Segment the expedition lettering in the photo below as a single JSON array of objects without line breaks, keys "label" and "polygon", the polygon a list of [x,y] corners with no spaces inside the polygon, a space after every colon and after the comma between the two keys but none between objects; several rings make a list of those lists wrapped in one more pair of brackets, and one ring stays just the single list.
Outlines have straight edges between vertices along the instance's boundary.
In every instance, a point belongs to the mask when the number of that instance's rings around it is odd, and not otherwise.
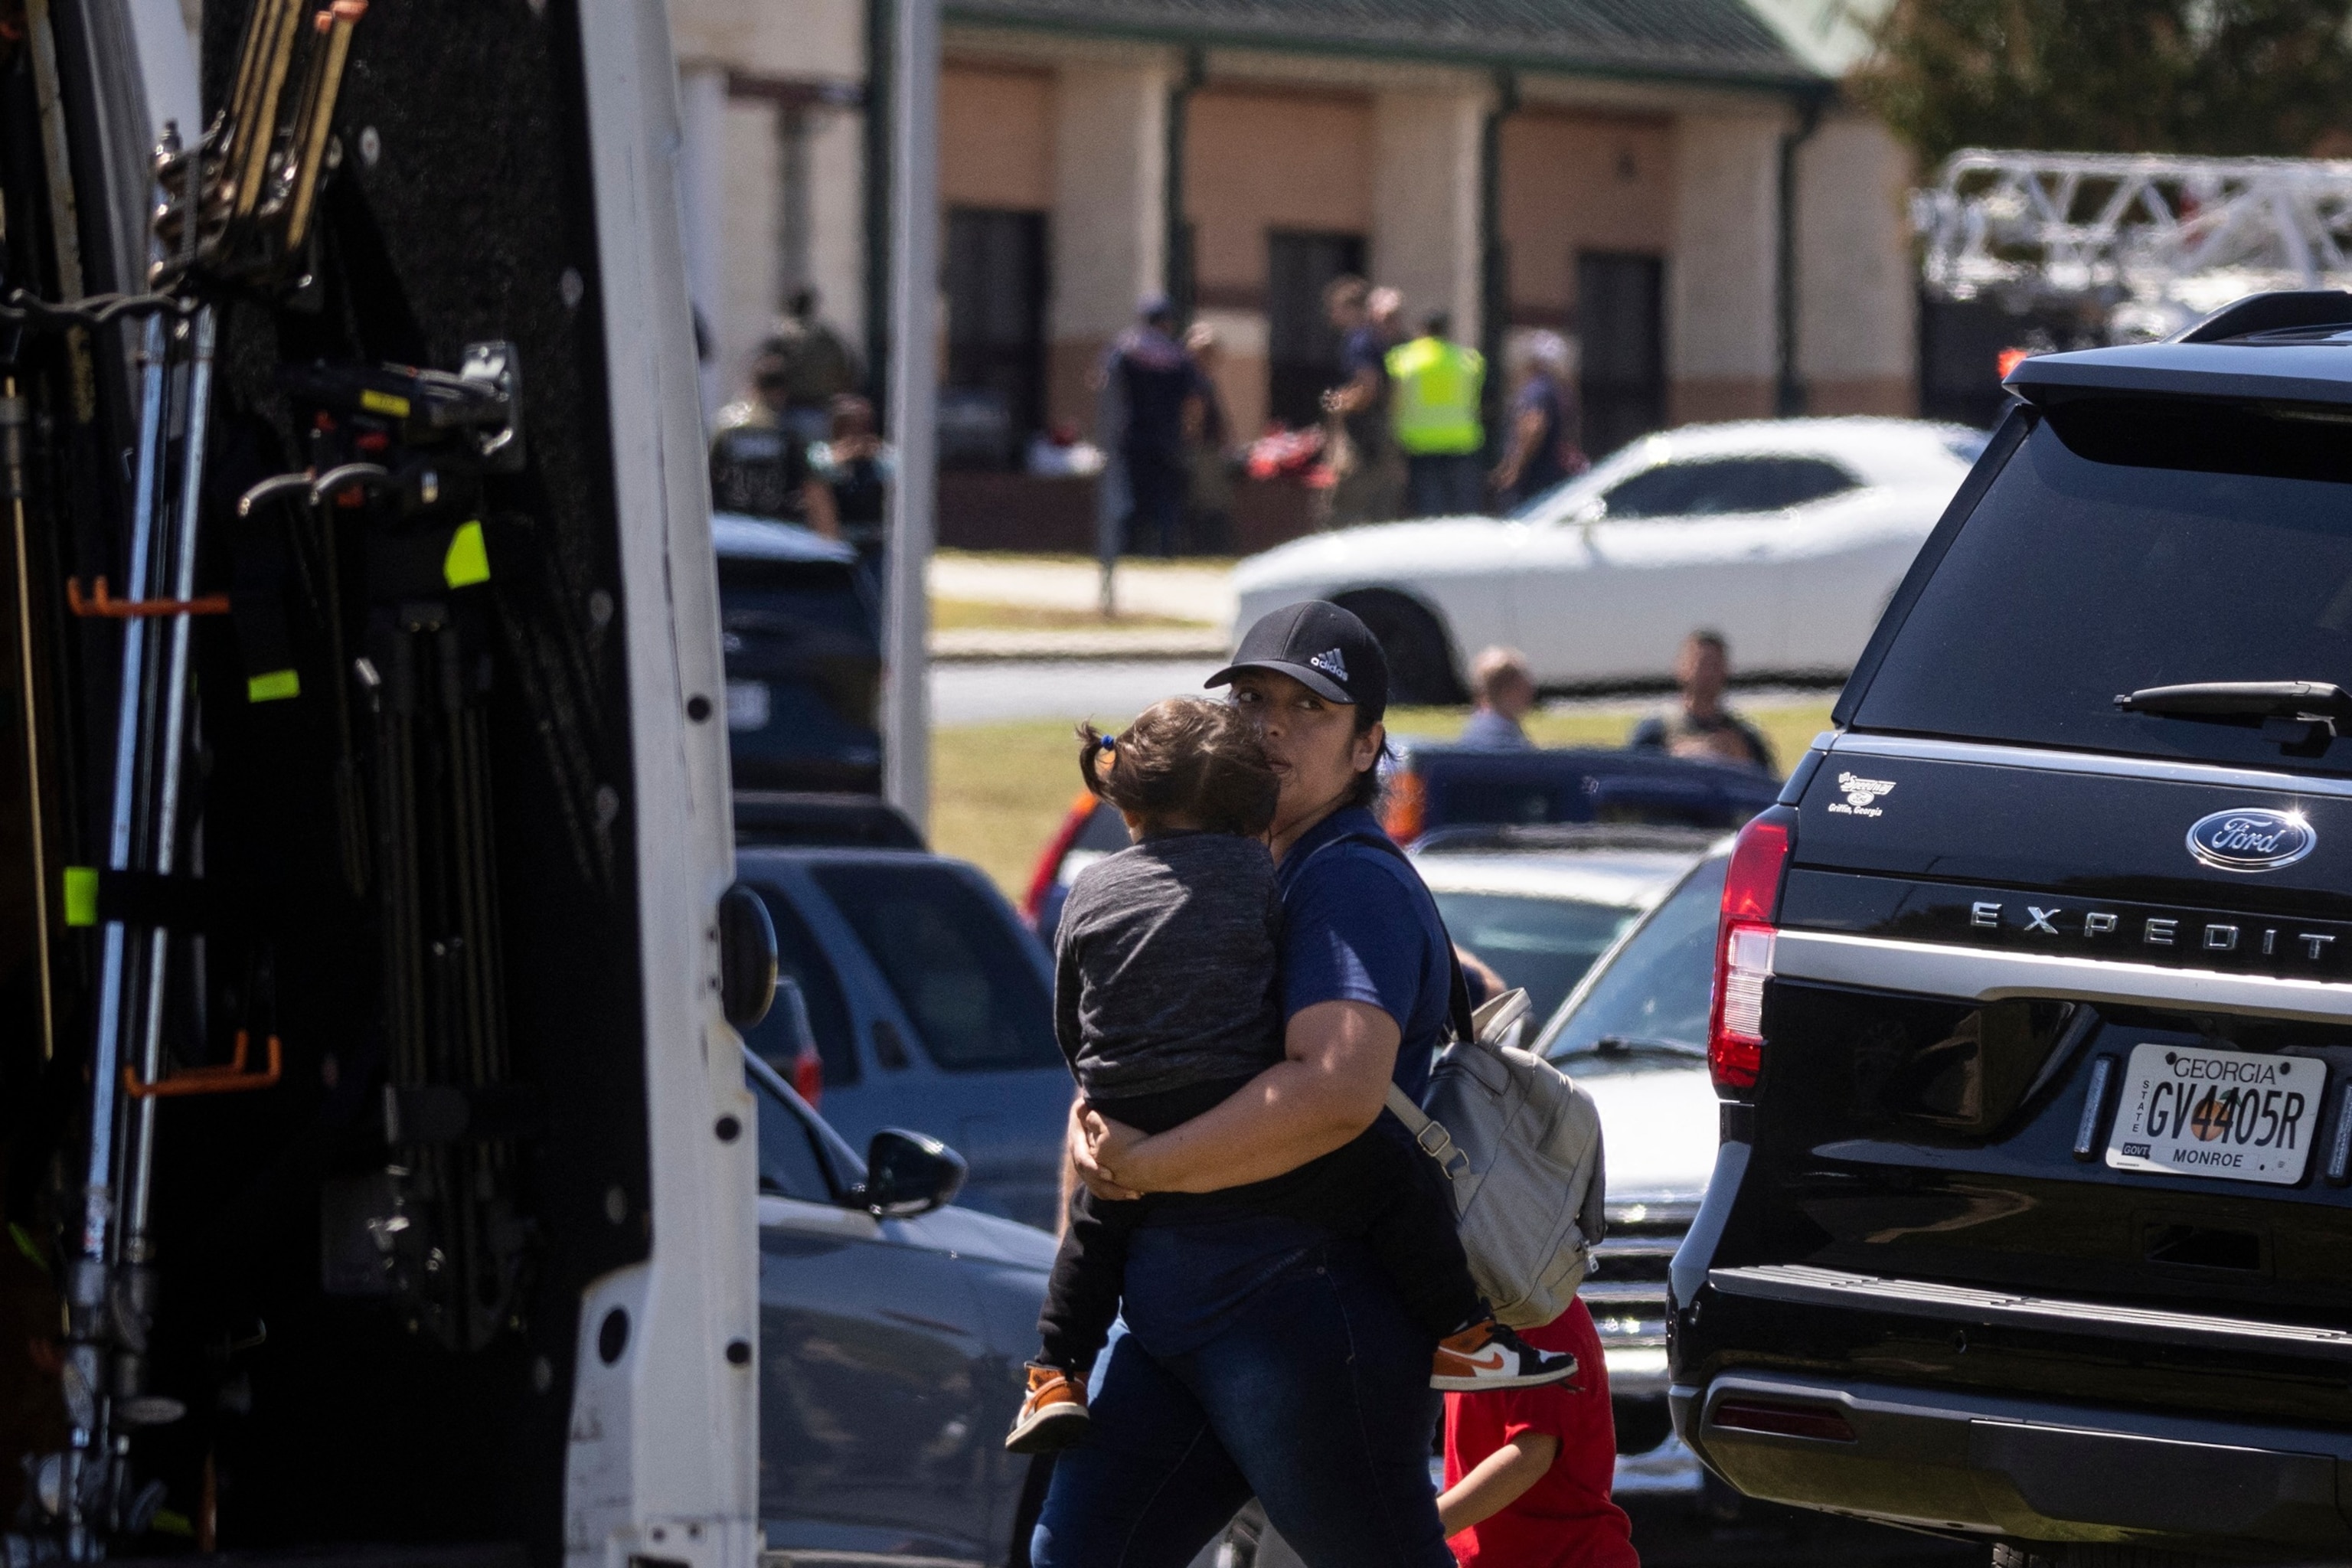
[{"label": "expedition lettering", "polygon": [[2054,937],[2077,937],[2088,942],[2116,937],[2145,947],[2195,950],[2211,953],[2245,952],[2269,957],[2296,953],[2315,963],[2326,959],[2337,940],[2335,934],[2269,928],[2248,929],[2225,921],[2200,922],[2176,916],[2127,917],[2115,910],[2090,910],[2075,916],[2063,908],[2026,904],[2022,917],[2010,914],[2010,906],[2002,901],[1977,900],[1967,906],[1967,924],[1972,928]]}]

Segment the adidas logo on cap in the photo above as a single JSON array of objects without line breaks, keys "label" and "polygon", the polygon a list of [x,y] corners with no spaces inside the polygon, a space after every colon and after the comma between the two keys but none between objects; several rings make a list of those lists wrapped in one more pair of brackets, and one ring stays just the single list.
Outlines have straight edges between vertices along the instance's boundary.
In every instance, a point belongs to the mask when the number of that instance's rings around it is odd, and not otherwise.
[{"label": "adidas logo on cap", "polygon": [[1310,666],[1320,670],[1339,681],[1346,682],[1349,679],[1347,668],[1340,650],[1335,647],[1311,657],[1307,661]]}]

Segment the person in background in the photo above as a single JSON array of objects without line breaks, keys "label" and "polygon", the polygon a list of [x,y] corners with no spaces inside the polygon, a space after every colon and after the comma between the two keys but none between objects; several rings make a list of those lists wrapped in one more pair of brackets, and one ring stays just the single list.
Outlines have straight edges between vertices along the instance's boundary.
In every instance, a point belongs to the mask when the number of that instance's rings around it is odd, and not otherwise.
[{"label": "person in background", "polygon": [[1124,466],[1130,500],[1129,546],[1138,553],[1176,554],[1188,486],[1187,431],[1199,426],[1206,387],[1198,367],[1175,335],[1175,313],[1164,296],[1148,296],[1139,305],[1137,324],[1119,336],[1107,357],[1104,373],[1107,405],[1116,426],[1112,446]]},{"label": "person in background", "polygon": [[1661,750],[1676,756],[1746,764],[1769,773],[1777,773],[1772,752],[1760,731],[1721,701],[1731,674],[1727,643],[1718,632],[1703,628],[1690,632],[1682,644],[1675,668],[1680,700],[1641,721],[1628,740],[1630,747]]},{"label": "person in background", "polygon": [[1393,348],[1406,341],[1411,335],[1404,323],[1404,297],[1402,290],[1392,286],[1374,286],[1367,297],[1367,312],[1370,324],[1383,352]]},{"label": "person in background", "polygon": [[1521,1331],[1528,1342],[1576,1355],[1581,1371],[1573,1380],[1540,1387],[1446,1395],[1444,1489],[1437,1500],[1441,1522],[1460,1568],[1640,1568],[1627,1515],[1611,1499],[1616,1448],[1605,1360],[1588,1308],[1580,1299],[1554,1323]]},{"label": "person in background", "polygon": [[782,362],[784,386],[783,423],[810,443],[824,439],[830,425],[832,400],[856,390],[861,379],[856,358],[842,337],[817,317],[819,299],[814,289],[802,287],[789,296],[784,318],[778,323],[773,343]]},{"label": "person in background", "polygon": [[1577,404],[1570,382],[1570,349],[1561,335],[1543,331],[1528,342],[1520,381],[1512,401],[1508,441],[1503,458],[1493,472],[1492,482],[1506,507],[1516,508],[1591,467],[1578,442]]},{"label": "person in background", "polygon": [[1335,431],[1327,447],[1336,480],[1325,496],[1324,527],[1334,528],[1395,519],[1402,503],[1403,465],[1389,430],[1388,406],[1390,389],[1385,363],[1389,345],[1370,316],[1370,285],[1351,273],[1334,279],[1324,291],[1327,316],[1340,342],[1337,383],[1320,399]]},{"label": "person in background", "polygon": [[1223,359],[1223,345],[1213,327],[1197,321],[1185,333],[1184,343],[1201,378],[1197,423],[1188,426],[1188,490],[1186,521],[1191,547],[1197,553],[1217,555],[1229,551],[1234,489],[1231,429],[1215,378]]},{"label": "person in background", "polygon": [[713,510],[803,524],[829,538],[840,533],[831,490],[810,472],[807,441],[786,424],[785,414],[789,374],[779,342],[770,339],[754,359],[748,395],[721,408],[708,458]]},{"label": "person in background", "polygon": [[1388,351],[1384,364],[1391,384],[1391,415],[1393,435],[1409,468],[1409,516],[1421,517],[1464,515],[1479,511],[1482,503],[1484,429],[1480,414],[1486,364],[1479,352],[1449,340],[1450,316],[1435,310],[1423,318],[1422,335]]},{"label": "person in background", "polygon": [[872,402],[858,394],[844,393],[832,399],[828,439],[809,448],[811,472],[831,495],[839,537],[857,549],[862,565],[878,592],[883,582],[887,492],[894,472],[895,454],[878,435]]},{"label": "person in background", "polygon": [[1533,744],[1523,729],[1523,720],[1537,703],[1537,689],[1524,655],[1515,649],[1491,646],[1477,655],[1471,669],[1475,707],[1464,727],[1459,744],[1489,749],[1526,749]]}]

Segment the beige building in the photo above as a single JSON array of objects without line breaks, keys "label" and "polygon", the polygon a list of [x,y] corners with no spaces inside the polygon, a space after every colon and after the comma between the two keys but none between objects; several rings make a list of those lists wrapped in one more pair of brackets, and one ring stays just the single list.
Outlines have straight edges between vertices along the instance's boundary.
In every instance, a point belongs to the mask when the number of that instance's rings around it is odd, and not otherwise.
[{"label": "beige building", "polygon": [[[1329,276],[1355,269],[1405,290],[1410,316],[1446,309],[1457,337],[1497,346],[1515,330],[1562,331],[1580,347],[1589,446],[1602,450],[1647,427],[1788,411],[1910,413],[1916,405],[1916,298],[1903,213],[1910,163],[1883,127],[1837,103],[1832,73],[1843,40],[1800,0],[948,0],[940,162],[949,382],[966,406],[999,410],[1008,458],[1032,428],[1092,422],[1090,373],[1142,295],[1165,292],[1215,329],[1226,350],[1219,384],[1235,430],[1310,417],[1333,355],[1318,300]],[[868,336],[865,0],[671,0],[685,104],[686,237],[696,299],[712,331],[715,401],[794,285],[819,289],[824,315],[861,346]]]}]

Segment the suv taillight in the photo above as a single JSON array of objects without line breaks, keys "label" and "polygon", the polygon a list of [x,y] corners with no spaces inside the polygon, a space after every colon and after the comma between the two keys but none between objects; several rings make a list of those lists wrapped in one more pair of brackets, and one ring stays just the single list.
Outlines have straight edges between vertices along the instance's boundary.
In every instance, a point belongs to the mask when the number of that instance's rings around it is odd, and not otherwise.
[{"label": "suv taillight", "polygon": [[1763,1044],[1761,1026],[1765,984],[1772,974],[1775,927],[1783,880],[1793,847],[1795,816],[1787,807],[1773,807],[1751,821],[1738,833],[1727,868],[1719,916],[1716,972],[1708,1044],[1709,1070],[1717,1092],[1728,1095],[1752,1089],[1759,1074]]}]

